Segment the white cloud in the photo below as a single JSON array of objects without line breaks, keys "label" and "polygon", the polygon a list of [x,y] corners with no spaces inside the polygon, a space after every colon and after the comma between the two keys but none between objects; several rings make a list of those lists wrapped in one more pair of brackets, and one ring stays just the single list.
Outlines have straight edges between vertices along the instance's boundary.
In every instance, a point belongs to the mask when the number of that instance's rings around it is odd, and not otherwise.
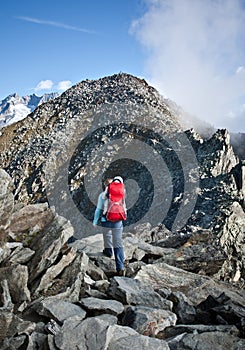
[{"label": "white cloud", "polygon": [[46,90],[50,90],[53,86],[54,84],[52,80],[43,80],[41,81],[40,81],[34,89],[36,91]]},{"label": "white cloud", "polygon": [[68,80],[63,80],[65,81],[60,81],[57,85],[57,90],[61,91],[65,91],[66,90],[72,86],[72,82]]},{"label": "white cloud", "polygon": [[[242,74],[245,66],[245,33],[244,29],[245,17],[245,8],[240,0],[145,0],[147,7],[146,13],[132,24],[132,32],[147,50],[148,57],[146,68],[150,79],[160,92],[172,99],[189,112],[217,127],[228,127],[232,130],[245,131],[245,114],[241,118],[241,106],[245,101],[245,74]],[[235,115],[231,120],[230,115]]]}]

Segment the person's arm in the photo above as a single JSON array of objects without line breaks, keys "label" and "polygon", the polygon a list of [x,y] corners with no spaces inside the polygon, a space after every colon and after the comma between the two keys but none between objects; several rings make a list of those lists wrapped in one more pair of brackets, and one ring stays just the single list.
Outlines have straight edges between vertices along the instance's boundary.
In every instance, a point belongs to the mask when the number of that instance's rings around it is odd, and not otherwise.
[{"label": "person's arm", "polygon": [[124,194],[123,203],[123,207],[126,215],[127,217],[127,210],[125,198],[126,198],[126,191],[124,188]]},{"label": "person's arm", "polygon": [[101,215],[101,212],[103,208],[103,205],[104,201],[102,197],[102,194],[100,194],[98,198],[97,206],[94,214],[93,224],[95,227],[98,223],[99,219]]}]

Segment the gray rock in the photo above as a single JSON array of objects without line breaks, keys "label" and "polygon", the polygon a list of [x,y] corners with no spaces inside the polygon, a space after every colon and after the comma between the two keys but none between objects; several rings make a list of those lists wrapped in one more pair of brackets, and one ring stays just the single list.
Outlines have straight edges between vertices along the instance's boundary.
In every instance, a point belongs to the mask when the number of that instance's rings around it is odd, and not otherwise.
[{"label": "gray rock", "polygon": [[111,325],[116,325],[118,322],[118,318],[115,316],[111,314],[100,314],[102,315],[97,315],[96,318],[99,319],[100,319],[110,324]]},{"label": "gray rock", "polygon": [[105,293],[107,292],[110,285],[108,281],[106,280],[102,280],[100,281],[96,281],[94,285],[94,287],[98,289],[100,292]]},{"label": "gray rock", "polygon": [[197,308],[196,321],[200,323],[207,324],[215,323],[222,324],[232,324],[237,326],[241,331],[241,332],[245,330],[243,322],[245,318],[244,300],[239,300],[238,296],[231,295],[229,296],[225,293],[221,293],[218,297],[208,296],[208,298],[195,307]]},{"label": "gray rock", "polygon": [[27,345],[26,349],[29,350],[35,349],[35,347],[38,349],[45,349],[45,348],[47,345],[47,335],[45,334],[40,333],[36,332],[34,332],[29,335],[27,335]]},{"label": "gray rock", "polygon": [[95,264],[100,268],[98,269],[103,270],[108,278],[114,276],[116,272],[116,268],[115,261],[113,258],[111,258],[101,255],[97,255],[99,256],[95,256],[91,257],[90,255],[91,260],[95,262]]},{"label": "gray rock", "polygon": [[[133,258],[139,260],[146,256],[149,258],[154,258],[156,259],[160,257],[167,256],[174,252],[176,250],[169,248],[164,248],[156,246],[154,246],[137,238],[133,237],[127,237],[124,241],[125,246],[126,246],[125,252],[126,259],[131,259]],[[130,248],[127,247],[131,247],[132,252],[130,253],[132,254],[127,253]]]},{"label": "gray rock", "polygon": [[88,318],[82,321],[78,318],[71,318],[65,321],[60,332],[55,335],[55,344],[59,350],[74,350],[78,348],[92,350],[104,350],[106,346],[108,350],[124,349],[129,350],[133,348],[138,348],[147,350],[150,349],[161,350],[165,349],[168,350],[169,348],[166,342],[158,339],[154,339],[140,335],[137,332],[130,328],[111,324],[98,317],[92,318]]},{"label": "gray rock", "polygon": [[23,335],[12,338],[5,338],[2,344],[1,345],[1,350],[14,350],[21,349],[21,345],[22,347],[26,341],[27,337],[27,335]]},{"label": "gray rock", "polygon": [[59,276],[53,280],[52,284],[45,293],[46,296],[51,296],[50,298],[65,300],[69,299],[68,300],[72,302],[77,302],[80,298],[80,297],[85,295],[86,290],[88,286],[85,280],[89,257],[85,253],[81,253],[76,255],[75,259],[66,267],[64,269]]},{"label": "gray rock", "polygon": [[170,350],[206,350],[217,349],[228,350],[232,349],[236,350],[240,350],[244,349],[245,344],[245,340],[222,332],[206,332],[199,334],[188,334],[184,333],[168,341],[167,342],[169,346]]},{"label": "gray rock", "polygon": [[10,228],[12,238],[24,242],[29,243],[38,232],[42,231],[46,227],[53,221],[54,217],[54,211],[50,210],[47,203],[40,204],[33,204],[25,206],[19,210],[15,211],[11,217]]},{"label": "gray rock", "polygon": [[31,282],[42,274],[53,264],[61,250],[64,245],[73,234],[74,230],[69,221],[64,218],[60,216],[56,215],[53,221],[43,230],[37,233],[30,243],[29,247],[35,251],[35,255],[28,264],[30,272],[30,276],[29,281]]},{"label": "gray rock", "polygon": [[187,242],[189,237],[185,234],[181,234],[181,233],[179,234],[171,234],[166,237],[163,239],[152,242],[153,245],[165,248],[177,248],[181,246]]},{"label": "gray rock", "polygon": [[100,232],[99,234],[92,235],[88,237],[83,237],[82,239],[78,239],[74,242],[73,242],[68,245],[75,247],[78,251],[82,251],[86,253],[89,257],[92,256],[101,255],[103,250],[103,236]]},{"label": "gray rock", "polygon": [[89,261],[87,266],[87,270],[86,270],[89,276],[95,281],[103,280],[107,280],[107,277],[105,273],[101,268],[97,266],[90,260]]},{"label": "gray rock", "polygon": [[142,266],[146,265],[146,263],[142,261],[134,261],[136,262],[131,262],[126,265],[126,277],[131,277],[133,278],[141,268]]},{"label": "gray rock", "polygon": [[0,283],[1,291],[1,310],[7,310],[11,312],[13,311],[13,305],[10,293],[7,279],[2,279]]},{"label": "gray rock", "polygon": [[7,280],[12,302],[19,305],[24,301],[30,301],[30,299],[31,295],[27,285],[28,283],[28,278],[29,276],[27,266],[21,265],[17,264],[19,265],[13,265],[8,267],[4,267],[0,268],[0,280]]},{"label": "gray rock", "polygon": [[186,242],[186,246],[176,249],[173,253],[168,255],[164,257],[159,260],[163,261],[168,264],[191,272],[200,273],[210,276],[212,276],[219,272],[223,264],[227,260],[227,255],[221,247],[214,244],[211,245],[207,244],[201,244],[189,245],[188,246]]},{"label": "gray rock", "polygon": [[211,278],[207,276],[203,276],[182,270],[164,263],[157,263],[155,264],[143,266],[136,276],[135,279],[139,281],[145,286],[151,285],[156,290],[163,288],[169,289],[173,292],[178,291],[184,293],[193,305],[197,305],[206,299],[210,294],[214,297],[219,297],[221,293],[225,292],[230,298],[240,304],[244,303],[243,299],[245,296],[244,291],[236,289],[235,287]]},{"label": "gray rock", "polygon": [[135,226],[132,232],[133,236],[136,238],[140,239],[140,241],[149,242],[153,241],[152,240],[151,234],[152,230],[152,227],[150,223],[142,223],[144,224],[140,224],[136,226]]},{"label": "gray rock", "polygon": [[127,236],[127,237],[123,239],[123,243],[124,249],[125,260],[129,260],[133,259],[140,260],[145,256],[145,252],[138,247],[139,240],[135,237],[131,237]]},{"label": "gray rock", "polygon": [[47,341],[48,345],[48,349],[51,350],[57,350],[57,348],[55,344],[54,337],[53,335],[49,334],[48,333]]},{"label": "gray rock", "polygon": [[11,178],[8,174],[7,172],[2,169],[0,169],[0,247],[3,246],[6,240],[8,233],[8,229],[10,222],[9,218],[10,218],[14,205],[14,198],[13,193],[14,187],[13,182]]},{"label": "gray rock", "polygon": [[4,340],[8,332],[8,330],[12,321],[13,317],[13,313],[11,311],[2,309],[0,307],[0,345],[3,339]]},{"label": "gray rock", "polygon": [[46,299],[44,300],[39,302],[35,304],[34,308],[36,312],[40,315],[48,317],[52,319],[53,319],[60,324],[61,324],[67,319],[70,317],[74,316],[78,316],[80,319],[84,319],[86,315],[86,312],[79,306],[64,300]]},{"label": "gray rock", "polygon": [[35,253],[36,252],[31,249],[27,247],[19,246],[15,249],[14,249],[10,256],[6,259],[5,264],[9,263],[8,262],[12,264],[26,264],[32,258]]},{"label": "gray rock", "polygon": [[217,332],[221,333],[221,332],[232,335],[236,337],[240,336],[239,335],[239,331],[237,327],[233,325],[201,325],[197,324],[191,325],[186,325],[178,324],[173,327],[169,327],[164,330],[159,336],[163,337],[163,339],[173,338],[177,336],[186,333],[197,334],[211,332]]},{"label": "gray rock", "polygon": [[111,339],[109,345],[108,350],[115,350],[119,349],[128,350],[134,349],[151,350],[169,350],[168,344],[164,341],[157,339],[148,337],[141,335],[134,331],[130,328],[126,327],[121,327],[117,325],[110,327],[108,331],[108,335]]},{"label": "gray rock", "polygon": [[173,303],[173,312],[177,315],[178,321],[178,323],[183,324],[190,324],[195,323],[196,317],[196,309],[184,294],[180,292],[173,292],[168,296],[168,300],[171,300]]},{"label": "gray rock", "polygon": [[100,290],[93,289],[89,289],[87,290],[86,291],[86,297],[91,297],[101,299],[107,299],[107,294],[104,293],[99,291]]},{"label": "gray rock", "polygon": [[245,248],[244,244],[245,234],[245,214],[243,209],[238,202],[234,202],[227,210],[227,213],[229,213],[219,234],[221,247],[223,248],[226,253],[228,257],[221,270],[219,273],[219,276],[234,282],[237,282],[241,279],[245,278],[244,270],[245,272]]},{"label": "gray rock", "polygon": [[139,333],[146,336],[155,336],[166,328],[175,325],[177,320],[177,316],[172,312],[168,310],[164,310],[146,307],[144,306],[130,306],[125,310],[125,314],[122,321],[122,325],[130,327],[134,329]]},{"label": "gray rock", "polygon": [[[15,323],[14,327],[15,327],[14,331],[18,331],[17,332],[18,335],[25,334],[30,334],[34,331],[36,330],[36,326],[37,326],[35,322],[27,321],[21,320],[23,319],[18,318],[17,323],[15,320],[14,324]],[[13,327],[13,325],[10,326]],[[15,319],[17,318],[16,316]]]},{"label": "gray rock", "polygon": [[62,273],[62,272],[66,267],[72,263],[76,256],[76,252],[77,251],[72,248],[70,248],[62,257],[58,263],[53,265],[47,269],[46,273],[43,275],[38,286],[35,291],[35,294],[39,293],[44,290],[44,291],[51,286],[52,286],[54,280],[58,275]]},{"label": "gray rock", "polygon": [[80,303],[84,309],[88,310],[89,312],[93,312],[94,316],[104,313],[108,313],[113,315],[117,315],[122,313],[124,309],[124,308],[123,304],[115,300],[104,300],[96,298],[90,297],[88,298],[84,298],[80,300]]},{"label": "gray rock", "polygon": [[[0,247],[0,263],[3,262],[3,261],[8,259],[11,253],[11,251],[8,247],[3,245],[3,241],[2,243],[3,247]],[[2,232],[6,232],[5,230]]]},{"label": "gray rock", "polygon": [[60,332],[61,328],[61,327],[55,320],[51,319],[46,325],[45,330],[50,334],[55,335]]},{"label": "gray rock", "polygon": [[158,308],[160,309],[171,310],[172,308],[172,302],[164,299],[149,286],[143,285],[140,281],[136,280],[126,277],[114,277],[111,281],[111,285],[108,292],[110,296],[120,301],[124,304],[141,305]]},{"label": "gray rock", "polygon": [[56,334],[54,338],[56,347],[61,350],[74,350],[80,347],[82,349],[98,349],[103,349],[106,342],[106,331],[109,324],[104,321],[99,319],[93,318],[88,318],[84,320],[79,317],[75,316],[70,318],[65,321],[59,333]]}]

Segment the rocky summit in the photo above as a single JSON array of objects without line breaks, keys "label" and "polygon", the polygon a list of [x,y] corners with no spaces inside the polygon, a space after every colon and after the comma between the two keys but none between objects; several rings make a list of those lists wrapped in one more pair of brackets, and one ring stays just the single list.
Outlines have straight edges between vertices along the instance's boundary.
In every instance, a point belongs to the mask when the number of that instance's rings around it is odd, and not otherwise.
[{"label": "rocky summit", "polygon": [[[215,130],[212,135],[199,134],[192,128],[188,129],[171,101],[165,99],[143,80],[128,74],[122,73],[96,80],[86,80],[72,87],[60,96],[37,107],[27,118],[1,129],[0,142],[0,239],[0,349],[58,349],[62,350],[83,349],[187,349],[245,349],[245,299],[244,286],[245,272],[244,247],[245,225],[245,164],[241,152],[238,156],[231,144],[229,130]],[[125,181],[128,216],[124,226],[123,241],[125,251],[126,275],[117,277],[114,260],[103,255],[103,242],[100,225],[96,230],[92,225],[93,215],[103,179],[120,174]]]}]

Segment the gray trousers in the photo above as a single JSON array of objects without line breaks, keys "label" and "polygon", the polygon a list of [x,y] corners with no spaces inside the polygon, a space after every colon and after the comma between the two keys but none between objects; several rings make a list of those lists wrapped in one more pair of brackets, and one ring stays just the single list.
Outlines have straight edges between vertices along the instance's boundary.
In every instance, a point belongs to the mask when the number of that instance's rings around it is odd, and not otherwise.
[{"label": "gray trousers", "polygon": [[117,271],[124,270],[124,252],[122,238],[123,226],[122,221],[120,221],[115,223],[107,222],[103,224],[103,228],[104,250],[106,254],[106,255],[111,257],[114,252],[116,267]]},{"label": "gray trousers", "polygon": [[118,248],[123,247],[122,239],[123,225],[120,226],[122,227],[103,227],[103,231],[104,247],[107,248]]}]

